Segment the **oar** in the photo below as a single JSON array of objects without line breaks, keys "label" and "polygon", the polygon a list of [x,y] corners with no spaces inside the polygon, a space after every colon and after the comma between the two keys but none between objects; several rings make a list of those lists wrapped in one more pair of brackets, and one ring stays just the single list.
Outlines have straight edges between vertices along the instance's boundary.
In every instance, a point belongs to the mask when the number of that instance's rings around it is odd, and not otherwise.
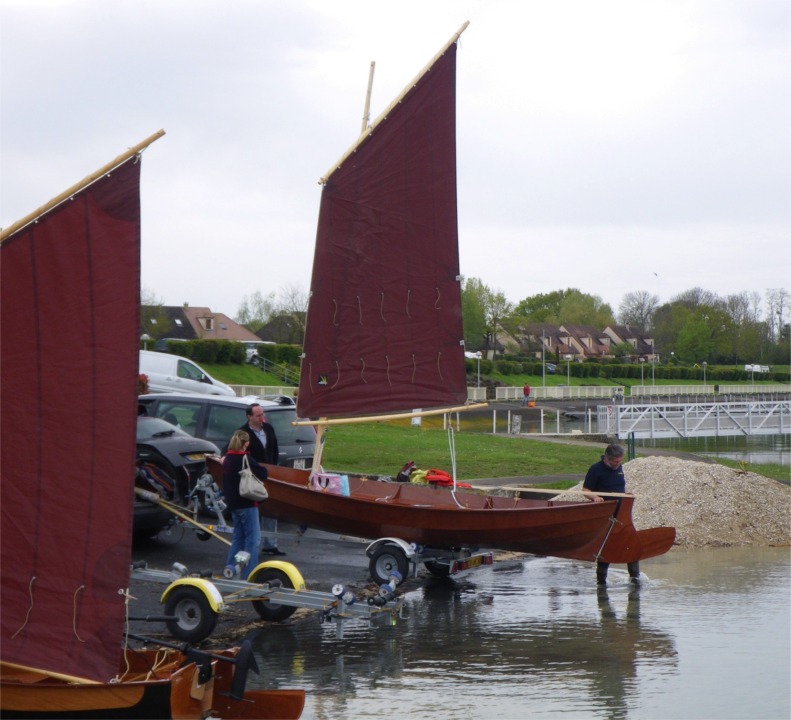
[{"label": "oar", "polygon": [[516,493],[521,492],[540,493],[554,495],[573,494],[573,495],[589,493],[593,495],[616,498],[623,497],[633,497],[632,493],[604,492],[597,492],[581,489],[570,489],[566,490],[556,489],[548,489],[529,486],[487,486],[471,485],[471,489],[488,492],[492,490],[504,490]]}]

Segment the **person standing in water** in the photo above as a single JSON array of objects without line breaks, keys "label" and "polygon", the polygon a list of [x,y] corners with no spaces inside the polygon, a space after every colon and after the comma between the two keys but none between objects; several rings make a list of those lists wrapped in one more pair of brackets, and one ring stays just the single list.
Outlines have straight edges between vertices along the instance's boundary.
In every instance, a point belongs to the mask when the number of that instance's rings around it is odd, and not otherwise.
[{"label": "person standing in water", "polygon": [[[588,500],[594,502],[603,502],[607,498],[594,493],[625,493],[625,478],[622,466],[624,451],[623,446],[616,444],[609,444],[599,462],[593,464],[587,472],[583,485],[583,493]],[[609,563],[598,561],[596,568],[597,585],[606,586],[609,567]],[[640,579],[639,561],[626,564],[631,583],[639,587]]]}]

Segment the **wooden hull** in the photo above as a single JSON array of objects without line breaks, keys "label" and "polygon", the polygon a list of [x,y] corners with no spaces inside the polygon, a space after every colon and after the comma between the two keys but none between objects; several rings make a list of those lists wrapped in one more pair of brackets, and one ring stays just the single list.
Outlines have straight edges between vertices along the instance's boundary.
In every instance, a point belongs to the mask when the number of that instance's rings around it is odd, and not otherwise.
[{"label": "wooden hull", "polygon": [[[207,713],[224,718],[300,718],[304,705],[304,690],[247,691],[243,701],[234,700],[227,695],[230,688],[234,665],[212,660],[213,677],[204,684],[199,684],[197,667],[193,662],[181,667],[186,657],[176,650],[127,650],[119,672],[120,682],[81,684],[55,679],[39,673],[1,666],[0,673],[0,714],[2,718],[160,718],[186,719],[207,717]],[[233,657],[235,649],[222,653]]]},{"label": "wooden hull", "polygon": [[[452,493],[450,489],[404,483],[387,483],[349,477],[350,496],[346,496],[317,491],[308,487],[309,471],[277,466],[267,466],[270,478],[265,482],[270,497],[261,504],[261,510],[269,516],[317,529],[366,538],[397,537],[409,542],[436,548],[483,547],[537,554],[592,560],[599,554],[610,562],[627,562],[644,557],[640,536],[633,526],[631,516],[634,498],[628,497],[601,502],[524,499],[481,494],[462,490]],[[659,543],[651,543],[651,554],[662,554],[672,545],[673,529],[663,529],[672,535],[668,546],[661,550],[668,533],[663,533]],[[215,479],[222,480],[218,462],[209,464]]]}]

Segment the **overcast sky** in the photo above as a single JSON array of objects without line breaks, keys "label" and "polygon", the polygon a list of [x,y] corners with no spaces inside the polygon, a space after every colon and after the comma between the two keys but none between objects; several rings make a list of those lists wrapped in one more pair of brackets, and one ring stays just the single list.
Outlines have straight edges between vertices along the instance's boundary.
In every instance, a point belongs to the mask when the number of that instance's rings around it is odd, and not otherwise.
[{"label": "overcast sky", "polygon": [[646,289],[664,301],[695,285],[725,295],[791,286],[791,4],[786,0],[552,0],[401,0],[391,3],[349,0],[0,0],[0,225],[10,225],[162,127],[168,133],[144,153],[142,184],[143,217],[142,284],[167,304],[191,303],[235,316],[244,294],[276,292],[286,284],[308,290],[320,195],[318,181],[360,133],[370,62],[377,62],[370,115],[376,117],[464,22],[471,21],[459,44],[457,89],[459,228],[462,271],[517,302],[527,296],[572,287],[599,296],[616,310],[625,292]]}]

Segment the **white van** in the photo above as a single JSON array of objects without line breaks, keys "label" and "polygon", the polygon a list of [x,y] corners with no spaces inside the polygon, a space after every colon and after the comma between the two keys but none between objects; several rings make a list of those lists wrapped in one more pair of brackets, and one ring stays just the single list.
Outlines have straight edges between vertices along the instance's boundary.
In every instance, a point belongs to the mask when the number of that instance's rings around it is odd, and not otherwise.
[{"label": "white van", "polygon": [[213,395],[235,396],[234,391],[223,383],[211,377],[195,363],[188,359],[171,354],[148,351],[139,351],[139,371],[148,377],[149,392],[189,392]]}]

